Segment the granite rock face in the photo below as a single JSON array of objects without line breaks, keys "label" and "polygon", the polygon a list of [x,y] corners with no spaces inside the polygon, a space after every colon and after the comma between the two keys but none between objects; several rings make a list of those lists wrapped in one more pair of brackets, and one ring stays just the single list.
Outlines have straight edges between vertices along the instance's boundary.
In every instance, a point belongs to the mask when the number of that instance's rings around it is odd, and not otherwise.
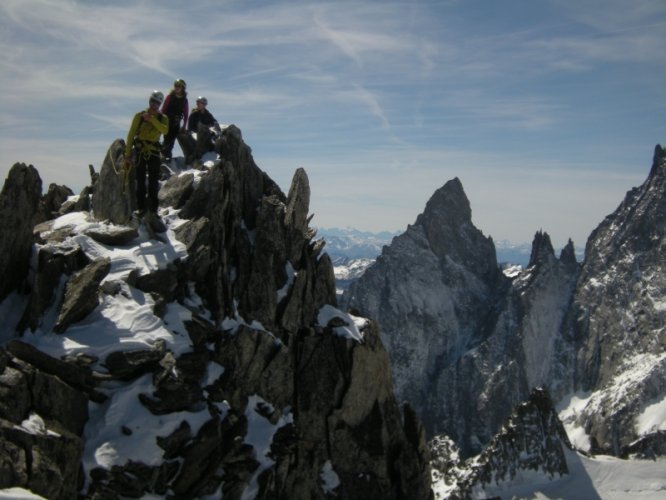
[{"label": "granite rock face", "polygon": [[501,428],[480,455],[466,461],[460,460],[456,449],[440,437],[431,442],[431,453],[435,475],[443,477],[447,483],[456,485],[450,491],[449,498],[458,499],[487,497],[486,489],[510,481],[524,471],[553,478],[568,475],[567,453],[572,447],[562,423],[558,417],[547,390],[539,388],[532,391],[526,401],[517,405],[503,423]]},{"label": "granite rock face", "polygon": [[0,193],[0,230],[3,236],[0,240],[0,268],[3,272],[2,279],[0,283],[0,300],[4,299],[10,292],[18,288],[27,276],[31,255],[33,239],[32,228],[37,221],[42,188],[42,182],[37,171],[33,166],[17,163],[11,168]]},{"label": "granite rock face", "polygon": [[82,433],[88,417],[88,395],[69,384],[59,376],[58,360],[42,355],[39,366],[24,360],[30,357],[30,348],[25,349],[16,341],[12,341],[7,350],[0,349],[0,488],[19,487],[25,488],[46,498],[65,499],[75,498],[83,482],[80,463],[84,444]]},{"label": "granite rock face", "polygon": [[638,418],[647,407],[664,398],[666,383],[666,314],[663,307],[666,297],[666,152],[657,145],[649,176],[643,184],[629,191],[624,200],[591,234],[586,245],[585,260],[577,283],[570,315],[570,334],[579,342],[576,357],[576,376],[578,388],[591,394],[590,400],[577,420],[589,432],[592,450],[619,455],[636,440],[659,432],[658,425],[651,428],[639,425]]},{"label": "granite rock face", "polygon": [[[210,495],[235,499],[250,494],[260,499],[375,498],[431,499],[429,454],[422,425],[410,406],[400,407],[394,397],[389,360],[375,323],[337,310],[332,263],[309,225],[310,186],[306,172],[298,168],[287,195],[256,165],[239,129],[233,125],[223,130],[215,145],[219,160],[194,172],[171,173],[160,199],[164,213],[178,212],[178,222],[167,243],[147,242],[128,217],[131,213],[113,167],[121,162],[122,140],[112,143],[98,178],[94,178],[93,213],[81,218],[91,228],[78,233],[76,224],[44,222],[35,229],[36,266],[30,274],[26,310],[17,327],[18,334],[31,329],[35,338],[57,332],[57,338],[81,341],[81,323],[103,324],[105,336],[115,325],[101,314],[110,302],[120,301],[132,311],[153,303],[150,322],[163,322],[164,329],[189,340],[189,349],[174,350],[162,339],[145,348],[130,349],[122,347],[132,326],[118,326],[119,345],[101,350],[79,348],[78,355],[57,359],[22,341],[12,341],[7,348],[18,361],[5,362],[4,373],[29,393],[36,381],[14,374],[14,364],[46,372],[66,385],[75,401],[82,402],[120,422],[118,439],[131,440],[137,431],[117,398],[129,398],[158,419],[183,419],[173,430],[158,434],[154,442],[162,454],[146,463],[129,456],[115,456],[113,466],[88,466],[80,476],[81,450],[90,445],[81,438],[87,415],[74,419],[77,450],[65,464],[77,466],[71,482],[54,492],[27,483],[26,459],[1,462],[8,486],[21,485],[55,498],[81,494],[88,498],[140,497],[150,495],[192,498]],[[161,249],[164,262],[154,268],[126,269],[128,261],[99,259],[100,246],[114,243],[129,253],[145,248]],[[71,416],[63,409],[36,408],[47,435],[60,429]],[[12,397],[21,404],[6,406],[14,423],[30,419],[31,403],[14,391]],[[19,458],[26,448],[3,434],[0,445]],[[167,312],[178,306],[185,331],[175,331]],[[129,389],[143,383],[144,390]]]},{"label": "granite rock face", "polygon": [[643,185],[630,191],[618,209],[601,223],[587,241],[584,263],[577,263],[571,239],[557,258],[547,232],[536,232],[527,269],[502,273],[495,267],[493,243],[472,226],[469,204],[456,178],[435,193],[414,225],[385,248],[375,264],[347,290],[342,300],[345,306],[378,322],[392,362],[397,397],[410,402],[423,420],[428,436],[447,434],[465,457],[481,453],[516,405],[527,398],[534,387],[545,387],[557,402],[578,390],[588,395],[582,411],[566,416],[568,425],[583,427],[590,439],[587,450],[623,456],[632,451],[637,442],[660,442],[659,425],[641,424],[645,409],[663,399],[666,385],[666,365],[664,320],[666,233],[666,152],[658,145],[649,176]]},{"label": "granite rock face", "polygon": [[344,304],[363,315],[377,320],[390,355],[397,398],[410,402],[423,421],[428,435],[448,434],[466,456],[479,453],[497,431],[513,407],[528,397],[531,388],[562,378],[556,363],[543,361],[540,350],[557,351],[563,342],[558,332],[577,270],[576,264],[562,264],[555,256],[547,233],[537,233],[533,246],[532,265],[520,278],[504,276],[498,267],[493,242],[472,224],[470,206],[459,180],[455,178],[436,191],[415,223],[393,241],[362,277],[350,286],[343,298]]}]

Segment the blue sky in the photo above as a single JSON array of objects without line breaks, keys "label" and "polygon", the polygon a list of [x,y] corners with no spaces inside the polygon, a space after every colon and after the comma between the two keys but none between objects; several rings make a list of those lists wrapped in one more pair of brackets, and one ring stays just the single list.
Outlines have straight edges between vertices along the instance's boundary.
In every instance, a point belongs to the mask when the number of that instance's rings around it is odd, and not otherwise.
[{"label": "blue sky", "polygon": [[417,217],[434,191],[452,177],[459,177],[471,202],[474,225],[496,240],[530,241],[539,228],[548,232],[557,248],[570,237],[581,247],[596,225],[619,205],[627,190],[643,182],[649,171],[654,145],[666,142],[666,3],[662,0],[352,1],[200,1],[140,0],[94,1],[3,0],[0,6],[0,170],[3,180],[15,161],[35,164],[45,183],[66,184],[76,192],[89,182],[88,163],[98,169],[112,140],[125,136],[133,113],[144,107],[153,88],[167,92],[175,78],[185,78],[191,99],[203,93],[218,121],[240,127],[258,165],[287,192],[295,168],[304,167],[311,179],[313,226],[401,231]]}]

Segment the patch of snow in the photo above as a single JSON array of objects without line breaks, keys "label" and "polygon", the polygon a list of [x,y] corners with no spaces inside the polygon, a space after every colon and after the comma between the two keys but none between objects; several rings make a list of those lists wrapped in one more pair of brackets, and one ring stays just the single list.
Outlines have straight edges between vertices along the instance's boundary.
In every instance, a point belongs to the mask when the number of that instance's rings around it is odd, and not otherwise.
[{"label": "patch of snow", "polygon": [[646,407],[643,412],[636,417],[635,424],[636,431],[638,435],[643,435],[666,430],[666,396],[664,396],[662,400]]},{"label": "patch of snow", "polygon": [[[161,415],[153,415],[140,401],[138,395],[143,394],[151,397],[155,389],[152,380],[152,374],[147,374],[126,384],[117,384],[108,401],[102,404],[89,403],[89,411],[91,416],[84,433],[86,440],[83,461],[84,467],[88,473],[94,467],[110,468],[115,465],[123,465],[129,459],[142,462],[147,465],[160,465],[164,451],[157,445],[156,437],[169,435],[184,421],[188,421],[194,436],[204,423],[211,418],[209,410],[205,408],[196,413],[184,411]],[[228,407],[224,402],[217,405],[222,415],[226,415]]]},{"label": "patch of snow", "polygon": [[34,435],[46,435],[54,437],[60,437],[61,435],[51,430],[47,429],[46,425],[42,417],[37,414],[38,413],[31,412],[28,418],[23,421],[20,426],[15,426],[15,428],[22,430]]},{"label": "patch of snow", "polygon": [[533,471],[522,471],[512,480],[493,486],[488,486],[475,492],[475,498],[483,498],[487,497],[545,499],[555,498],[570,499],[589,499],[622,500],[632,499],[651,500],[663,499],[666,492],[666,460],[662,458],[656,461],[632,460],[624,460],[613,457],[601,456],[590,458],[565,449],[565,454],[570,474],[550,479],[547,475],[539,474]]},{"label": "patch of snow", "polygon": [[326,327],[332,319],[337,318],[343,321],[344,326],[338,326],[333,328],[334,334],[345,337],[361,342],[363,341],[363,335],[362,330],[367,324],[368,319],[354,316],[348,313],[343,312],[336,308],[327,304],[322,307],[318,314],[317,321],[320,326]]},{"label": "patch of snow", "polygon": [[591,447],[590,439],[583,427],[579,422],[579,416],[583,413],[591,398],[591,393],[577,392],[562,399],[557,408],[558,415],[563,424],[572,445],[577,449],[584,451],[589,451]]},{"label": "patch of snow", "polygon": [[520,275],[520,274],[523,270],[522,266],[520,265],[510,265],[502,269],[502,273],[508,278],[514,278]]},{"label": "patch of snow", "polygon": [[276,463],[269,457],[270,449],[272,443],[273,437],[279,428],[291,423],[293,423],[293,415],[288,408],[283,411],[276,424],[273,424],[258,411],[262,408],[271,414],[275,409],[258,395],[254,395],[249,398],[246,413],[248,424],[248,430],[245,438],[245,442],[253,447],[254,451],[254,458],[259,462],[259,466],[255,471],[248,485],[241,496],[241,500],[250,500],[256,498],[259,491],[258,479],[262,472]]},{"label": "patch of snow", "polygon": [[295,278],[297,274],[292,265],[288,260],[285,266],[285,272],[287,276],[287,280],[283,287],[277,291],[277,303],[279,304],[288,294],[289,290],[293,284]]},{"label": "patch of snow", "polygon": [[0,499],[5,500],[46,500],[45,498],[30,491],[22,488],[16,487],[11,488],[0,489]]},{"label": "patch of snow", "polygon": [[163,340],[167,348],[177,356],[183,353],[191,351],[191,343],[182,320],[191,319],[191,311],[177,303],[168,303],[164,321],[153,314],[154,301],[149,295],[124,284],[127,295],[120,293],[114,296],[101,295],[101,305],[83,320],[69,327],[63,334],[47,333],[40,330],[25,333],[22,340],[30,343],[39,349],[56,358],[66,355],[75,355],[79,353],[93,353],[100,358],[100,363],[94,368],[105,371],[101,363],[111,352],[153,348],[157,340]]},{"label": "patch of snow", "polygon": [[215,362],[212,361],[208,363],[207,372],[206,376],[202,382],[202,386],[209,386],[213,384],[223,375],[225,370],[223,366]]},{"label": "patch of snow", "polygon": [[340,480],[337,474],[333,468],[332,464],[330,460],[329,460],[324,463],[321,470],[320,476],[322,483],[321,487],[325,494],[334,494],[334,490],[340,485]]}]

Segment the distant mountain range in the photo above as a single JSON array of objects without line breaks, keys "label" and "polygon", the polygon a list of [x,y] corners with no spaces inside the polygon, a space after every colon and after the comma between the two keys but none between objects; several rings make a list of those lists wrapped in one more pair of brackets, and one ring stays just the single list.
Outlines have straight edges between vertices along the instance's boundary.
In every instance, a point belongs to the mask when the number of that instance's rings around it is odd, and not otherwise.
[{"label": "distant mountain range", "polygon": [[[334,270],[338,292],[342,293],[354,281],[359,278],[381,253],[383,247],[390,244],[393,238],[402,233],[385,231],[375,233],[348,227],[343,229],[339,228],[317,228],[317,235],[326,241],[325,251],[329,254],[334,265]],[[503,267],[520,266],[525,269],[528,265],[533,244],[527,242],[519,243],[514,243],[507,240],[498,240],[495,244],[498,265]],[[582,261],[583,249],[577,248],[576,253],[577,257]]]},{"label": "distant mountain range", "polygon": [[[385,231],[375,233],[347,227],[343,229],[337,228],[317,228],[317,234],[325,239],[326,243],[325,251],[330,255],[333,262],[346,262],[357,259],[369,259],[374,260],[381,252],[384,245],[390,244],[393,238],[402,233]],[[510,264],[519,265],[525,268],[529,262],[532,246],[530,242],[515,243],[508,240],[494,241],[497,257],[497,262],[501,265]],[[583,249],[577,247],[576,252],[578,259],[582,259]]]}]

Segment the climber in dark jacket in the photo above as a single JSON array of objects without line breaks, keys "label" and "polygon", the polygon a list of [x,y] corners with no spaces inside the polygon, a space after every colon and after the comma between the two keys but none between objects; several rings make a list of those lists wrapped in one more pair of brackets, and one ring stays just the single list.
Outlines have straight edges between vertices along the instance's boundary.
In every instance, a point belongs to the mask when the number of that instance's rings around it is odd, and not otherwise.
[{"label": "climber in dark jacket", "polygon": [[190,115],[188,125],[188,134],[186,138],[179,134],[178,140],[186,156],[186,162],[188,164],[197,159],[201,159],[203,155],[210,151],[215,151],[215,142],[221,133],[220,127],[217,121],[206,107],[208,103],[207,99],[203,95],[197,98],[197,107],[193,109]]},{"label": "climber in dark jacket", "polygon": [[196,103],[197,107],[193,109],[189,117],[188,126],[188,131],[196,133],[200,124],[209,127],[214,127],[219,130],[219,124],[212,114],[206,107],[208,102],[205,96],[198,96]]},{"label": "climber in dark jacket", "polygon": [[187,125],[189,112],[189,106],[187,98],[186,85],[185,81],[181,79],[177,79],[174,83],[174,88],[167,96],[163,103],[161,111],[169,118],[169,130],[164,139],[164,144],[162,150],[162,155],[164,159],[169,160],[172,156],[172,150],[180,129],[181,119],[183,122],[182,128],[185,129]]}]

